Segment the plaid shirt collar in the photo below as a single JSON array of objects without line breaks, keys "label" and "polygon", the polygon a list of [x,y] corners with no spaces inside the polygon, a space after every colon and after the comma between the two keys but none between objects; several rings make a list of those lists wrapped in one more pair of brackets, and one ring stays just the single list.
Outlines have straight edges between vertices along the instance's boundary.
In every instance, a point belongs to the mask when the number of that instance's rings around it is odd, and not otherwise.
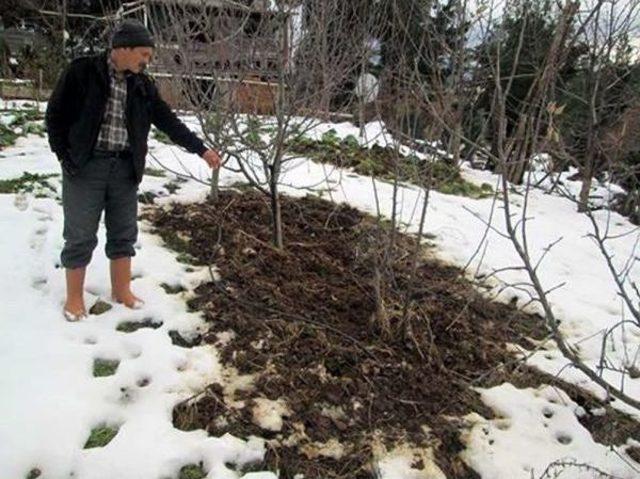
[{"label": "plaid shirt collar", "polygon": [[116,80],[121,81],[127,77],[126,73],[122,71],[119,72],[116,68],[110,56],[107,56],[107,66],[110,79],[111,78]]}]

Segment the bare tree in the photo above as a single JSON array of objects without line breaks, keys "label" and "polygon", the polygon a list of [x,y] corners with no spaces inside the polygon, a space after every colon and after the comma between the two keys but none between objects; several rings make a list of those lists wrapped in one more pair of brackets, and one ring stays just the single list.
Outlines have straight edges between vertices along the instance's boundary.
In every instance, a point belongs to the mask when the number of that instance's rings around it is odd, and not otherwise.
[{"label": "bare tree", "polygon": [[[510,283],[505,286],[519,291],[530,298],[529,304],[537,304],[542,312],[546,324],[563,355],[578,369],[610,395],[638,408],[640,402],[624,392],[624,381],[619,387],[612,384],[602,376],[605,369],[613,369],[624,375],[622,368],[609,365],[605,358],[607,341],[613,332],[628,323],[625,319],[608,330],[603,339],[602,358],[599,366],[594,369],[583,361],[576,349],[568,343],[563,334],[549,298],[550,294],[563,284],[555,285],[549,288],[545,287],[540,279],[539,272],[545,257],[557,242],[548,245],[540,256],[534,259],[527,235],[529,195],[533,186],[532,173],[527,169],[529,152],[541,151],[553,125],[549,117],[554,114],[554,109],[548,106],[554,104],[556,88],[560,72],[571,49],[588,24],[598,17],[602,3],[597,3],[588,11],[578,11],[578,3],[569,1],[559,6],[555,28],[541,67],[536,70],[525,100],[520,104],[516,124],[511,128],[506,128],[506,106],[514,72],[501,72],[500,48],[492,49],[493,107],[491,115],[498,134],[492,147],[460,134],[461,141],[476,148],[493,161],[501,172],[499,193],[504,214],[504,232],[487,222],[487,227],[510,241],[522,263],[501,270],[522,272],[529,279],[518,283]],[[611,260],[611,253],[601,245],[612,238],[598,228],[598,223],[594,220],[594,238],[601,248],[620,292],[633,316],[637,314],[636,300],[637,286],[629,279],[636,261],[634,252],[621,268],[616,268]],[[510,196],[512,186],[509,180],[517,175],[524,175],[523,205],[520,213],[514,212]],[[436,119],[453,134],[458,134],[441,115],[435,115]],[[419,89],[425,104],[431,104],[431,98],[425,89]],[[522,32],[516,55],[526,48],[522,41]]]},{"label": "bare tree", "polygon": [[[628,108],[635,106],[633,99],[637,94],[634,87],[629,82],[632,71],[632,61],[629,50],[629,39],[633,34],[640,12],[640,1],[614,0],[606,2],[592,0],[584,5],[595,14],[589,16],[577,15],[576,19],[580,26],[580,34],[577,39],[584,54],[572,83],[560,85],[560,95],[569,105],[562,116],[570,116],[563,122],[561,158],[580,170],[582,182],[578,205],[579,212],[589,209],[589,199],[593,178],[605,170],[611,171],[620,160],[621,152],[622,129],[618,128],[616,141],[612,141],[611,134],[619,119]],[[636,131],[627,128],[624,133],[635,136]]]},{"label": "bare tree", "polygon": [[171,65],[172,75],[189,101],[189,107],[195,111],[207,140],[221,151],[227,160],[226,167],[243,173],[248,182],[271,200],[273,242],[279,249],[285,245],[279,198],[279,184],[290,163],[299,157],[292,152],[292,145],[329,116],[333,99],[345,92],[346,85],[357,76],[363,57],[370,54],[367,45],[369,29],[374,27],[367,2],[341,2],[337,0],[308,0],[303,1],[279,1],[269,7],[242,7],[234,2],[202,2],[196,5],[168,4],[151,19],[166,42],[178,47],[172,54],[180,60]]}]

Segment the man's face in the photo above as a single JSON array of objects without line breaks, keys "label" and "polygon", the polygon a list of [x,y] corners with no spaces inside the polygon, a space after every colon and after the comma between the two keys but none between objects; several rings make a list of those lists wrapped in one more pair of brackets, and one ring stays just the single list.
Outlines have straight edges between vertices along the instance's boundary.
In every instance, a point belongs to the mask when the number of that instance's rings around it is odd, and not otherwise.
[{"label": "man's face", "polygon": [[125,66],[125,69],[129,70],[134,73],[138,73],[142,72],[146,69],[152,58],[153,54],[153,48],[139,46],[141,47],[127,48],[123,49],[124,51],[123,58]]}]

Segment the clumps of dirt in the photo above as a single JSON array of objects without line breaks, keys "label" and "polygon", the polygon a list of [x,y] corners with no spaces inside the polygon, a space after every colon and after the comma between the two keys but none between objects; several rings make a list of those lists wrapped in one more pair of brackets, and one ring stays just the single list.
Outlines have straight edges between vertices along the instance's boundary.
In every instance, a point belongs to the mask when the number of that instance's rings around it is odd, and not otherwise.
[{"label": "clumps of dirt", "polygon": [[[506,373],[504,365],[514,363],[506,343],[530,345],[528,337],[540,340],[545,331],[540,318],[525,314],[510,306],[492,302],[481,296],[457,269],[420,254],[414,282],[410,282],[415,238],[397,234],[390,268],[384,272],[380,296],[376,296],[381,234],[375,219],[345,205],[337,205],[315,198],[281,198],[286,248],[280,251],[271,245],[269,200],[255,193],[222,192],[218,204],[175,205],[147,210],[145,216],[171,244],[177,236],[186,239],[179,245],[197,264],[214,265],[212,280],[197,287],[188,307],[202,312],[210,327],[202,341],[215,344],[224,333],[228,340],[218,343],[224,364],[241,375],[253,375],[250,387],[236,388],[215,384],[193,400],[180,404],[174,411],[174,426],[186,430],[201,428],[216,436],[229,432],[242,438],[254,434],[270,439],[268,453],[258,468],[278,470],[283,479],[302,473],[305,478],[373,478],[371,443],[376,439],[390,446],[402,442],[434,449],[437,464],[448,478],[479,477],[460,460],[459,418],[473,411],[492,419],[492,414],[469,385],[484,386]],[[403,302],[408,292],[413,303],[404,316]],[[257,412],[266,408],[273,415],[266,423]],[[390,328],[381,328],[381,316]]]},{"label": "clumps of dirt", "polygon": [[626,453],[636,462],[640,464],[640,447],[636,446],[632,446],[626,449]]}]

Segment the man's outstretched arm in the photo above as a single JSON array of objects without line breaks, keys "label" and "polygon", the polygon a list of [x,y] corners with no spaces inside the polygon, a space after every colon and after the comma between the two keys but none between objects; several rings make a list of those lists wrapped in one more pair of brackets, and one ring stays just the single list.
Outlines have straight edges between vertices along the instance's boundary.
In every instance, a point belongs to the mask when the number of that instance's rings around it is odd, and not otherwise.
[{"label": "man's outstretched arm", "polygon": [[211,168],[219,168],[221,161],[219,154],[215,151],[207,148],[204,144],[175,114],[168,105],[161,97],[155,85],[152,85],[152,123],[163,132],[168,135],[171,141],[184,148],[191,153],[197,154],[203,158]]}]

